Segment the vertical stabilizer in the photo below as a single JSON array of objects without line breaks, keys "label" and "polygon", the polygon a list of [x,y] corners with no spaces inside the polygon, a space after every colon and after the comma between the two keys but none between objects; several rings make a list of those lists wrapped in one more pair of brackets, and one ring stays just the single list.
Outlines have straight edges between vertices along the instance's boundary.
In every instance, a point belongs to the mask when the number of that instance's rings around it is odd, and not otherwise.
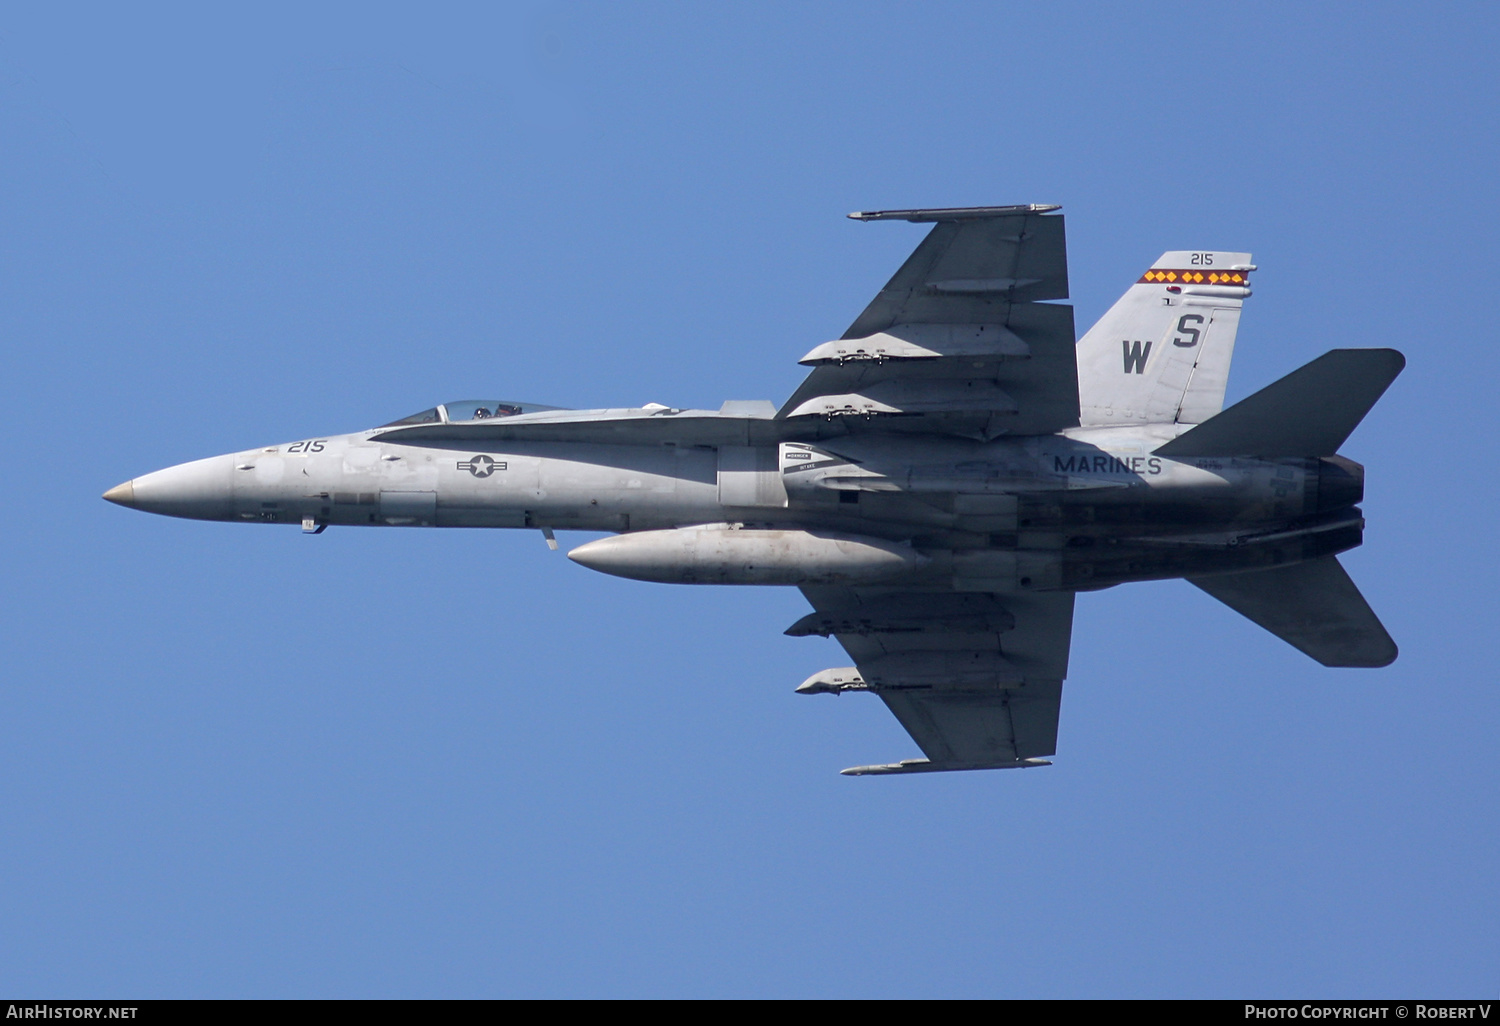
[{"label": "vertical stabilizer", "polygon": [[1221,410],[1243,300],[1250,294],[1251,254],[1208,251],[1176,251],[1163,254],[1078,343],[1077,356],[1082,426],[1096,426],[1159,423],[1201,423]]}]

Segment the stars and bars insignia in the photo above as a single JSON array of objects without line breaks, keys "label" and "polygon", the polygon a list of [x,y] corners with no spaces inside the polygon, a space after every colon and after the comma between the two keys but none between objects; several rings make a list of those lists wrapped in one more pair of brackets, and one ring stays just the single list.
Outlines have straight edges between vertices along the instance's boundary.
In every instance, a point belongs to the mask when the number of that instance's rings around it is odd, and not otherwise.
[{"label": "stars and bars insignia", "polygon": [[496,471],[503,471],[507,469],[507,464],[503,461],[496,461],[492,457],[482,454],[457,463],[457,469],[469,471],[475,478],[487,478]]}]

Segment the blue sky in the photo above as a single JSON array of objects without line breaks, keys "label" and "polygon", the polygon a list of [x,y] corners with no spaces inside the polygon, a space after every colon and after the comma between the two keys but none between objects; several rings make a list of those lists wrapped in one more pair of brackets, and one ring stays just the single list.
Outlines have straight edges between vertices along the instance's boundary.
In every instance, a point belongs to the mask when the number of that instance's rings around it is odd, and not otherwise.
[{"label": "blue sky", "polygon": [[[11,458],[0,516],[0,991],[15,995],[246,996],[1500,996],[1495,546],[1497,15],[1492,5],[985,5],[917,4],[150,7],[47,5],[0,19],[0,384]],[[1240,331],[1231,400],[1337,346],[1396,346],[1410,365],[1344,450],[1368,466],[1366,545],[1344,560],[1404,653],[1384,671],[1325,670],[1181,582],[1128,586],[1081,598],[1056,766],[1042,771],[845,779],[839,767],[918,754],[878,701],[794,696],[806,674],[844,660],[834,643],[779,634],[806,609],[795,590],[678,588],[607,579],[569,563],[530,532],[259,528],[149,518],[99,501],[111,484],[189,458],[373,425],[444,400],[483,394],[574,407],[785,398],[801,378],[798,356],[842,331],[921,237],[920,226],[847,222],[847,210],[1019,202],[1064,203],[1077,322],[1086,327],[1165,249],[1252,249],[1261,268]]]}]

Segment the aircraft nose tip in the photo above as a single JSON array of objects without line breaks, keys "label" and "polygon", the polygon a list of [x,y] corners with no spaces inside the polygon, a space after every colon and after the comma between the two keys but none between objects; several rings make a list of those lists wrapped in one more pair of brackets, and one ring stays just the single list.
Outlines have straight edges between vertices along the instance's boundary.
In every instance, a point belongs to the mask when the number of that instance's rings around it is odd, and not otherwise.
[{"label": "aircraft nose tip", "polygon": [[107,501],[130,508],[135,508],[134,480],[132,479],[116,486],[103,493],[103,498]]},{"label": "aircraft nose tip", "polygon": [[192,519],[226,519],[233,514],[233,456],[220,456],[190,462],[145,474],[115,488],[104,496],[110,501],[140,511]]}]

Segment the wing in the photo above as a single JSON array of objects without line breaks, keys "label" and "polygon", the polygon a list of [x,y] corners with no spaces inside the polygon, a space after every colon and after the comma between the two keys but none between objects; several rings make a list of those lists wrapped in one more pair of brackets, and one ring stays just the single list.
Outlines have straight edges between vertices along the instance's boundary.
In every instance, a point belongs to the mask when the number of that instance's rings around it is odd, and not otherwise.
[{"label": "wing", "polygon": [[846,769],[848,775],[1021,767],[1047,764],[1038,757],[1054,754],[1063,678],[1067,671],[1074,600],[1073,593],[994,594],[837,587],[803,587],[816,611],[789,628],[787,634],[836,636],[857,666],[822,671],[797,688],[803,694],[870,691],[880,696],[928,758]]},{"label": "wing", "polygon": [[845,430],[879,429],[990,438],[1005,434],[1047,434],[1078,423],[1079,406],[1072,307],[1041,302],[1068,297],[1064,223],[1055,206],[1027,206],[855,213],[851,218],[935,223],[934,228],[840,340],[817,347],[799,362],[814,369],[777,415],[779,419],[838,418]]}]

